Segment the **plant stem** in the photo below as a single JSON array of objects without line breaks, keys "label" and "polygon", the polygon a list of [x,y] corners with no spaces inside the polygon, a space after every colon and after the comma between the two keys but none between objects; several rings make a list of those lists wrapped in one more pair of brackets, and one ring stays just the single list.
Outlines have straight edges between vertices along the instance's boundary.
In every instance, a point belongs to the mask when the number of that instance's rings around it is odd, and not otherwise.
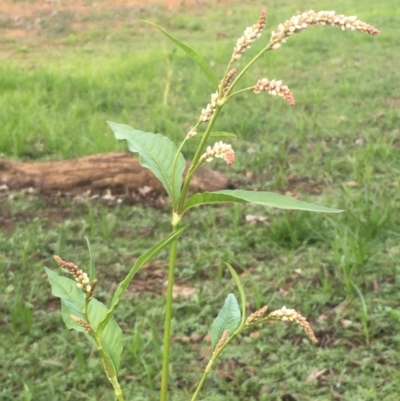
[{"label": "plant stem", "polygon": [[[182,149],[188,139],[187,135],[178,148],[174,158],[172,167],[173,171],[172,176],[172,190],[175,186],[175,173],[178,159]],[[173,212],[177,213],[178,211],[176,207],[175,202],[177,194],[175,194],[173,190],[172,195],[172,204]],[[197,128],[197,125],[194,127]]]},{"label": "plant stem", "polygon": [[[167,401],[168,384],[169,366],[170,350],[171,328],[173,297],[174,274],[177,252],[177,239],[175,239],[171,242],[169,263],[168,280],[166,299],[164,331],[163,352],[162,373],[160,395],[160,401]],[[173,225],[173,233],[178,230],[178,224]]]},{"label": "plant stem", "polygon": [[199,165],[198,163],[205,145],[210,134],[213,126],[217,118],[222,107],[223,106],[218,104],[213,114],[205,132],[198,147],[194,156],[186,177],[181,193],[180,197],[180,201],[178,207],[178,214],[182,214],[183,207],[185,202],[190,183],[192,177],[194,173]]},{"label": "plant stem", "polygon": [[110,378],[110,382],[111,382],[114,388],[115,393],[118,401],[124,401],[124,399],[121,388],[118,381],[116,376],[112,377],[114,378]]},{"label": "plant stem", "polygon": [[240,93],[241,93],[255,89],[254,88],[254,86],[250,87],[244,88],[233,93],[229,95],[228,100],[234,96]]},{"label": "plant stem", "polygon": [[205,369],[201,378],[191,399],[191,401],[195,401],[196,400],[201,389],[205,381],[209,374],[214,363],[222,352],[231,341],[238,335],[245,330],[246,326],[242,325],[235,331],[231,337],[227,339],[223,345],[218,349],[214,350],[214,351]]},{"label": "plant stem", "polygon": [[200,380],[193,395],[191,399],[191,401],[195,401],[196,400],[201,389],[207,377],[211,370],[212,364],[213,366],[214,359],[210,359]]},{"label": "plant stem", "polygon": [[266,51],[271,50],[273,43],[269,42],[266,47],[265,47],[256,55],[253,58],[243,69],[236,77],[232,83],[231,84],[228,90],[225,95],[227,98],[235,86],[238,82],[253,64],[263,55]]}]

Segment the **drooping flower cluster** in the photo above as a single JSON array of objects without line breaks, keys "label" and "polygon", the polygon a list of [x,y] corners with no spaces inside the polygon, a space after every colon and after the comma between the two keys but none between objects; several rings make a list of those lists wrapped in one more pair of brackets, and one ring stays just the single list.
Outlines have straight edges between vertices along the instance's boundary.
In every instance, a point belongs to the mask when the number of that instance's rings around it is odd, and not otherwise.
[{"label": "drooping flower cluster", "polygon": [[221,83],[221,87],[223,84],[222,91],[222,95],[225,95],[228,90],[231,83],[238,69],[234,68],[227,73],[225,78]]},{"label": "drooping flower cluster", "polygon": [[377,35],[381,32],[378,29],[359,20],[358,20],[356,16],[347,16],[335,13],[335,11],[325,11],[315,12],[314,10],[310,10],[299,15],[292,17],[284,23],[279,25],[276,32],[273,31],[271,35],[272,49],[277,49],[281,47],[281,43],[285,43],[288,37],[305,29],[309,26],[328,25],[339,27],[343,30],[357,30],[372,35]]},{"label": "drooping flower cluster", "polygon": [[200,163],[212,161],[214,157],[217,158],[221,158],[225,160],[227,164],[232,164],[234,160],[235,156],[234,151],[230,144],[226,144],[221,141],[216,143],[212,146],[214,147],[208,146],[205,153],[200,157]]},{"label": "drooping flower cluster", "polygon": [[246,28],[243,35],[239,38],[236,44],[231,58],[231,62],[239,60],[244,52],[249,49],[250,49],[251,45],[255,40],[261,36],[261,33],[264,28],[266,24],[266,14],[265,10],[262,10],[259,18],[258,22],[251,27]]},{"label": "drooping flower cluster", "polygon": [[202,109],[202,110],[200,117],[200,121],[205,122],[209,121],[211,118],[216,108],[218,97],[218,92],[215,93],[211,95],[211,101],[206,107],[206,109]]},{"label": "drooping flower cluster", "polygon": [[93,335],[94,333],[93,327],[85,320],[84,319],[72,314],[70,314],[70,318],[79,324],[85,329],[88,334]]},{"label": "drooping flower cluster", "polygon": [[258,80],[256,84],[253,89],[254,93],[258,94],[262,91],[266,91],[275,96],[277,95],[284,98],[290,105],[295,105],[295,101],[293,95],[289,89],[286,85],[282,85],[282,81],[271,80],[271,81],[266,78]]},{"label": "drooping flower cluster", "polygon": [[312,341],[317,343],[318,341],[310,325],[305,318],[293,309],[288,309],[284,306],[280,309],[270,313],[267,318],[268,320],[273,319],[273,320],[290,321],[294,322],[300,325],[303,329],[307,335]]},{"label": "drooping flower cluster", "polygon": [[213,352],[213,356],[215,356],[220,350],[224,345],[228,337],[229,331],[228,329],[225,329],[222,334],[222,335],[220,339],[216,345],[214,350]]},{"label": "drooping flower cluster", "polygon": [[77,267],[74,263],[68,262],[64,260],[57,255],[52,256],[58,264],[65,270],[72,275],[77,283],[78,288],[82,289],[86,296],[89,301],[92,298],[95,288],[98,282],[97,278],[91,282],[87,274],[82,270]]},{"label": "drooping flower cluster", "polygon": [[268,306],[265,306],[253,313],[246,319],[246,325],[251,325],[255,323],[257,323],[258,320],[263,317],[263,315],[267,312],[268,308]]}]

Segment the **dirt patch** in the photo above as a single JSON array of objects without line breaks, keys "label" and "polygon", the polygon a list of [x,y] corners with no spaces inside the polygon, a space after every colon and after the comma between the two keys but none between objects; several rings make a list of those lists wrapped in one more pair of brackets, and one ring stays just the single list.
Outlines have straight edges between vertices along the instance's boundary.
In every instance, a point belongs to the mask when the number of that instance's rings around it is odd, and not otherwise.
[{"label": "dirt patch", "polygon": [[292,175],[290,175],[287,180],[286,187],[280,190],[290,196],[287,192],[294,193],[298,193],[302,194],[306,193],[308,194],[319,195],[323,193],[326,189],[326,185],[324,182],[320,181],[315,182],[311,181],[308,177],[304,177]]},{"label": "dirt patch", "polygon": [[39,30],[45,25],[47,20],[51,17],[53,23],[60,25],[59,29],[63,29],[63,25],[68,24],[68,19],[77,19],[80,21],[90,15],[94,15],[107,12],[113,12],[117,10],[142,10],[154,8],[162,8],[168,10],[175,10],[179,9],[188,10],[212,4],[218,4],[227,3],[231,0],[146,0],[146,2],[138,0],[49,0],[3,0],[0,4],[0,37],[11,38],[26,36],[30,36]]},{"label": "dirt patch", "polygon": [[143,1],[141,0],[97,0],[93,1],[83,0],[23,0],[19,1],[11,0],[4,0],[0,5],[0,12],[6,16],[23,17],[30,16],[37,12],[44,12],[75,11],[84,13],[96,10],[107,10],[121,8],[145,8],[154,5],[161,6],[167,9],[176,9],[188,7],[198,7],[205,4],[216,3],[218,4],[230,1],[228,0],[150,0]]}]

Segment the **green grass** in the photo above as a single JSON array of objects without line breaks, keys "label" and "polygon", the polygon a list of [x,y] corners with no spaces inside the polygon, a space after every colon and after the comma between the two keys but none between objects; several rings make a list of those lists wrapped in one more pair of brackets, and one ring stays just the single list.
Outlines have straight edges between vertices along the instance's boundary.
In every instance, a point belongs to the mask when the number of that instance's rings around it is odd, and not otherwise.
[{"label": "green grass", "polygon": [[[290,39],[279,51],[270,53],[256,65],[245,81],[250,85],[261,77],[282,79],[291,89],[298,103],[293,109],[282,100],[263,95],[244,94],[227,106],[217,127],[239,134],[233,145],[238,158],[230,169],[221,163],[212,165],[229,176],[234,183],[248,189],[270,190],[300,195],[302,199],[346,210],[342,215],[329,216],[299,212],[278,212],[250,206],[214,207],[192,211],[188,217],[193,232],[179,244],[178,284],[196,289],[194,296],[176,299],[171,379],[172,401],[187,400],[206,363],[210,344],[205,337],[228,292],[236,291],[222,261],[229,261],[242,275],[252,311],[268,303],[271,310],[286,305],[308,317],[321,343],[314,347],[297,327],[281,323],[255,330],[252,336],[235,342],[221,360],[202,391],[200,400],[397,400],[400,390],[399,239],[400,174],[398,68],[398,1],[390,0],[380,2],[311,0],[307,8],[332,9],[358,17],[382,29],[379,38],[328,28],[310,29]],[[106,124],[107,120],[126,123],[145,131],[160,132],[179,142],[208,102],[212,88],[191,61],[161,38],[159,33],[139,22],[139,18],[155,21],[198,50],[221,74],[239,34],[256,20],[260,6],[253,3],[227,7],[201,8],[184,13],[156,9],[73,17],[97,26],[83,32],[74,31],[69,19],[43,23],[37,36],[25,39],[2,40],[0,71],[0,157],[23,160],[55,160],[121,149]],[[0,400],[110,400],[112,391],[93,352],[82,337],[63,328],[58,303],[52,296],[42,266],[58,269],[52,259],[54,252],[84,268],[89,262],[84,236],[90,237],[100,280],[98,295],[103,302],[140,254],[169,232],[168,212],[132,204],[109,205],[104,201],[76,201],[45,198],[26,192],[0,192],[0,302],[1,314],[0,337]],[[165,273],[168,255],[164,251],[137,279],[116,316],[126,336],[121,377],[127,400],[156,400],[160,375]],[[301,1],[269,2],[268,31],[304,7]],[[163,105],[166,72],[165,51],[171,60],[172,76],[167,105]],[[267,218],[255,223],[246,222],[248,214]],[[316,380],[306,380],[315,371],[325,371]],[[190,146],[185,155],[191,157],[194,148]]]}]

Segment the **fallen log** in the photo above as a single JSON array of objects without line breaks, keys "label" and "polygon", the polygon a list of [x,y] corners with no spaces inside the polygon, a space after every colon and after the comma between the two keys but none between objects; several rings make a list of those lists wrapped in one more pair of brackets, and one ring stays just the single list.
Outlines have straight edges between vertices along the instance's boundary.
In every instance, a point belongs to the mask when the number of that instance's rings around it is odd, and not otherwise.
[{"label": "fallen log", "polygon": [[[147,169],[140,165],[138,159],[133,157],[130,153],[115,152],[93,155],[69,160],[41,163],[32,163],[0,159],[0,184],[5,185],[12,190],[28,188],[34,188],[45,194],[59,193],[76,195],[87,191],[110,190],[114,194],[138,193],[142,195],[157,196],[166,194],[161,182]],[[220,173],[201,167],[194,176],[191,183],[191,190],[197,192],[222,190],[228,186],[228,179]]]}]

